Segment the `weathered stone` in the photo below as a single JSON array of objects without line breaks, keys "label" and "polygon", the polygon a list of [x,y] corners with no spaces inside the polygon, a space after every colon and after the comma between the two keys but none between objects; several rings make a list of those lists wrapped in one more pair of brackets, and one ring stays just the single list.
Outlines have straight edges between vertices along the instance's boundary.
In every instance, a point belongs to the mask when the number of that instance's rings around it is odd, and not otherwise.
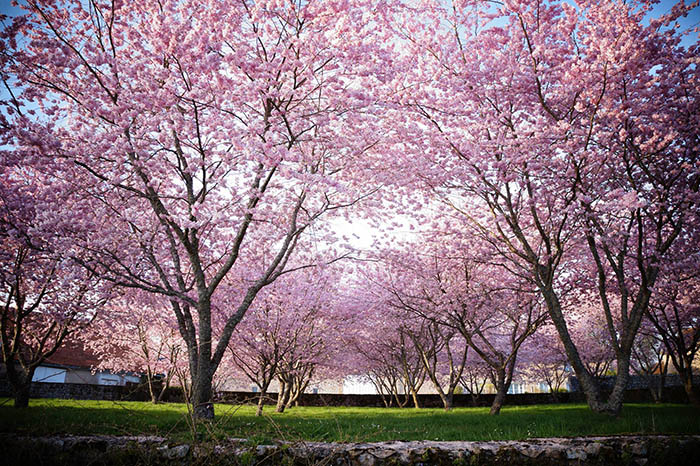
[{"label": "weathered stone", "polygon": [[544,453],[544,449],[540,447],[536,446],[528,446],[528,447],[521,449],[520,452],[521,453],[529,458],[536,458],[543,454]]},{"label": "weathered stone", "polygon": [[587,454],[593,456],[597,456],[599,455],[602,448],[602,444],[598,442],[594,442],[586,446],[584,450]]},{"label": "weathered stone", "polygon": [[157,448],[164,458],[169,459],[181,459],[185,457],[189,452],[190,446],[185,444],[172,447],[165,446]]},{"label": "weathered stone", "polygon": [[629,452],[637,456],[645,456],[648,454],[648,450],[647,443],[645,442],[641,442],[637,443],[633,443],[629,445]]},{"label": "weathered stone", "polygon": [[373,466],[377,463],[377,459],[372,455],[369,453],[363,453],[359,455],[358,455],[356,459],[356,461],[358,466]]},{"label": "weathered stone", "polygon": [[567,449],[566,454],[567,459],[572,460],[576,460],[585,461],[587,458],[587,453],[582,449]]},{"label": "weathered stone", "polygon": [[205,443],[169,446],[163,438],[92,436],[23,437],[13,434],[0,434],[0,444],[13,455],[2,459],[9,464],[18,465],[40,463],[42,458],[50,456],[56,465],[70,464],[83,465],[93,464],[98,458],[108,464],[110,455],[120,459],[114,464],[126,464],[146,458],[153,458],[155,462],[143,464],[159,464],[158,458],[176,465],[192,462],[196,464],[328,464],[365,466],[432,465],[452,464],[469,465],[520,465],[545,464],[553,466],[616,464],[629,464],[643,466],[682,464],[694,466],[700,447],[700,436],[648,436],[577,438],[569,439],[537,439],[515,442],[447,442],[427,441],[342,444],[314,442],[286,443],[253,446],[243,439],[234,439],[214,445]]}]

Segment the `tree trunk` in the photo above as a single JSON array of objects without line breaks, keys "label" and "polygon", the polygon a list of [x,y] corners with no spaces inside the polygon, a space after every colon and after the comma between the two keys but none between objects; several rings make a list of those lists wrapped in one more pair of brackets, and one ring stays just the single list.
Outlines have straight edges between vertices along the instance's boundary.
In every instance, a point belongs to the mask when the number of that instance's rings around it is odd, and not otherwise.
[{"label": "tree trunk", "polygon": [[170,385],[171,376],[171,372],[169,372],[164,379],[162,383],[162,385],[157,396],[156,403],[161,403],[165,394],[167,391]]},{"label": "tree trunk", "polygon": [[646,378],[648,382],[647,383],[654,403],[659,404],[662,402],[663,396],[663,391],[665,384],[665,374],[660,374],[656,377],[655,374],[649,374]]},{"label": "tree trunk", "polygon": [[29,404],[31,384],[31,377],[28,382],[13,387],[14,395],[14,408],[27,408]]},{"label": "tree trunk", "polygon": [[546,382],[548,386],[551,398],[556,403],[560,402],[559,401],[559,396],[558,394],[559,386],[558,384],[555,388],[553,381],[547,380]]},{"label": "tree trunk", "polygon": [[201,419],[214,420],[214,411],[212,387],[212,376],[207,374],[210,372],[206,370],[200,370],[197,376],[193,377],[192,384],[192,397],[191,401],[193,408],[194,417],[197,419]]},{"label": "tree trunk", "polygon": [[[629,354],[625,362],[624,358],[618,359],[618,373],[615,386],[610,398],[605,402],[601,401],[600,390],[597,382],[587,369],[584,364],[577,349],[572,340],[562,313],[560,303],[554,291],[545,288],[541,290],[545,299],[549,314],[562,342],[569,362],[574,371],[591,411],[618,416],[622,407],[622,395],[627,381],[629,368]],[[620,379],[624,371],[624,378]],[[622,386],[620,382],[625,382]]]},{"label": "tree trunk", "polygon": [[414,404],[414,408],[420,408],[420,405],[417,394],[417,391],[412,386],[411,391],[411,396]]},{"label": "tree trunk", "polygon": [[693,406],[700,406],[700,400],[694,390],[693,382],[692,377],[692,372],[689,367],[688,370],[682,375],[684,388],[689,401]]},{"label": "tree trunk", "polygon": [[454,393],[450,392],[446,394],[441,394],[441,399],[442,399],[445,411],[449,411],[452,409],[453,405],[453,394]]},{"label": "tree trunk", "polygon": [[261,391],[258,400],[256,413],[256,417],[261,417],[263,413],[263,408],[265,395],[266,395],[265,391]]},{"label": "tree trunk", "polygon": [[152,372],[150,368],[148,368],[146,373],[147,383],[152,404],[157,404],[158,402],[158,398],[160,398],[156,395],[155,390],[153,376]]},{"label": "tree trunk", "polygon": [[277,402],[276,412],[280,413],[284,412],[290,400],[290,394],[291,388],[289,383],[281,383],[280,391]]},{"label": "tree trunk", "polygon": [[489,414],[492,415],[499,415],[501,408],[504,404],[505,396],[510,385],[506,383],[505,369],[500,369],[496,371],[496,378],[495,382],[496,390],[496,395],[492,403]]},{"label": "tree trunk", "polygon": [[27,408],[29,402],[33,376],[35,371],[35,367],[31,367],[26,370],[20,367],[14,366],[11,368],[8,366],[7,376],[12,388],[14,399],[14,408]]},{"label": "tree trunk", "polygon": [[502,388],[498,388],[496,395],[492,404],[490,408],[489,415],[499,415],[505,399],[506,391]]}]

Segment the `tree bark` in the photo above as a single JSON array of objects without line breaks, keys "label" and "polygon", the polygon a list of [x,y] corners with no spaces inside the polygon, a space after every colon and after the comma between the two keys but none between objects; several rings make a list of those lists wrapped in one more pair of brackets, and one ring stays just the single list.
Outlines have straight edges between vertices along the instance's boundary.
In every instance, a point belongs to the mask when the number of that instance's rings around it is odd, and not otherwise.
[{"label": "tree bark", "polygon": [[441,399],[442,399],[445,411],[449,411],[452,409],[453,405],[453,393],[449,393],[441,395]]},{"label": "tree bark", "polygon": [[494,399],[490,408],[489,414],[494,416],[499,415],[502,407],[504,403],[505,397],[510,384],[506,382],[506,377],[505,368],[500,369],[496,370],[496,378],[495,382],[496,390],[496,395]]},{"label": "tree bark", "polygon": [[689,367],[686,372],[682,374],[684,389],[688,398],[689,402],[694,406],[700,406],[700,399],[697,395],[694,390],[692,375],[692,372]]},{"label": "tree bark", "polygon": [[153,376],[151,369],[148,367],[146,375],[148,388],[152,404],[157,404],[159,400],[159,396],[155,394],[155,390]]},{"label": "tree bark", "polygon": [[261,417],[263,413],[263,411],[264,399],[266,395],[266,391],[261,391],[258,400],[256,412],[256,417]]},{"label": "tree bark", "polygon": [[411,397],[413,401],[414,405],[414,408],[420,408],[420,404],[418,399],[417,392],[414,387],[411,387]]},{"label": "tree bark", "polygon": [[199,419],[214,420],[214,413],[212,382],[212,376],[208,374],[208,371],[200,367],[200,371],[193,377],[192,384],[192,401],[193,411],[195,419]]},{"label": "tree bark", "polygon": [[618,367],[618,373],[613,391],[606,402],[602,401],[599,387],[597,382],[587,369],[584,364],[577,349],[572,340],[562,313],[560,302],[553,290],[545,288],[542,290],[548,310],[565,350],[569,362],[574,371],[591,410],[595,412],[618,416],[622,408],[623,394],[627,382],[629,369],[629,353],[626,359],[622,357],[617,357]]},{"label": "tree bark", "polygon": [[34,365],[27,368],[6,365],[7,376],[12,388],[15,408],[27,408],[29,403],[31,386],[36,367]]},{"label": "tree bark", "polygon": [[13,387],[14,397],[14,408],[28,408],[28,405],[30,397],[30,391],[32,383],[30,377],[29,381]]},{"label": "tree bark", "polygon": [[289,383],[284,383],[280,382],[280,391],[278,397],[277,403],[276,412],[280,413],[284,412],[290,400],[290,394],[291,388]]}]

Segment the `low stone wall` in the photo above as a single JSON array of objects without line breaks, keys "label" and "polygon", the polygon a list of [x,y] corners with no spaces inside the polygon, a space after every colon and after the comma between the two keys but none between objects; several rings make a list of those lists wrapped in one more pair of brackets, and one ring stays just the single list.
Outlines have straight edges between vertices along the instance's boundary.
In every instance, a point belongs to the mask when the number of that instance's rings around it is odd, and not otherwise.
[{"label": "low stone wall", "polygon": [[[84,384],[56,383],[33,383],[30,397],[35,398],[51,398],[85,400],[148,401],[150,397],[146,385],[128,384],[124,386],[111,386]],[[317,394],[305,393],[299,397],[299,406],[338,406],[361,407],[383,407],[384,403],[379,395],[327,394]],[[586,402],[581,392],[563,392],[558,394],[540,393],[512,394],[506,395],[505,405],[524,405],[581,402]],[[454,395],[453,402],[454,407],[481,407],[490,406],[495,396],[491,394],[484,394],[475,398],[470,395]],[[215,401],[236,404],[256,403],[258,394],[250,392],[219,392]],[[687,397],[682,387],[675,386],[664,388],[663,401],[674,403],[687,403]],[[654,402],[648,389],[626,390],[624,401],[630,403]],[[443,406],[439,395],[422,394],[417,396],[421,407],[430,407],[439,408]],[[166,402],[184,402],[183,392],[179,387],[171,387],[162,399]],[[0,397],[11,397],[12,393],[8,382],[0,382]],[[276,403],[276,394],[268,394],[265,403],[270,404]],[[699,395],[700,393],[700,384],[697,385]]]},{"label": "low stone wall", "polygon": [[[144,385],[128,383],[124,386],[117,386],[74,383],[56,383],[36,382],[31,385],[30,394],[30,398],[51,398],[85,400],[105,400],[138,401],[145,401],[150,399],[147,389]],[[4,383],[0,383],[0,397],[12,397],[12,391],[8,382],[4,381]]]},{"label": "low stone wall", "polygon": [[682,465],[695,466],[700,455],[700,436],[639,436],[556,439],[535,439],[526,441],[488,442],[435,442],[429,441],[365,443],[361,444],[309,443],[282,443],[274,445],[254,445],[244,440],[234,439],[216,444],[169,444],[166,439],[157,437],[117,437],[101,436],[79,437],[26,437],[10,434],[0,434],[4,464],[21,465],[152,465],[170,464],[175,465],[330,465],[364,466],[403,465],[536,465],[540,466],[631,465],[645,466],[664,465]]}]

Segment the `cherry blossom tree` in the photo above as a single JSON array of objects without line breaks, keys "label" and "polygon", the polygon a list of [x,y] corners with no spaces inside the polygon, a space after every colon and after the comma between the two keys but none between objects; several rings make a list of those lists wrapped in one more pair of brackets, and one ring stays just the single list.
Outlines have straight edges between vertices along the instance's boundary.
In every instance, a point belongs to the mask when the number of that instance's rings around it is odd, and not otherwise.
[{"label": "cherry blossom tree", "polygon": [[[662,344],[665,355],[671,362],[681,378],[686,393],[690,402],[696,405],[700,404],[698,397],[694,390],[693,381],[693,363],[700,348],[700,285],[696,269],[690,275],[684,274],[678,275],[663,282],[657,287],[658,293],[654,296],[646,317],[654,330],[652,334],[658,343]],[[663,355],[659,353],[660,364],[663,359]],[[654,344],[651,349],[656,348]]]},{"label": "cherry blossom tree", "polygon": [[[103,238],[83,245],[90,256],[81,262],[92,272],[117,284],[167,297],[187,350],[196,418],[213,418],[212,377],[224,355],[233,332],[261,290],[289,270],[287,266],[301,237],[320,216],[354,203],[376,191],[374,184],[352,184],[372,167],[370,153],[379,150],[378,132],[372,130],[374,115],[368,93],[388,78],[381,47],[389,31],[381,26],[384,2],[356,1],[350,9],[345,1],[280,2],[276,1],[173,1],[147,2],[29,0],[20,4],[25,12],[6,24],[2,33],[2,75],[14,98],[6,104],[11,142],[24,150],[32,146],[38,156],[70,161],[89,175],[84,190],[100,202],[92,215],[111,219]],[[248,277],[234,305],[217,290],[230,274]],[[213,335],[212,321],[215,310],[231,310],[217,338]],[[257,252],[265,242],[266,262],[250,268],[250,255]],[[40,112],[9,113],[12,108],[38,108]]]},{"label": "cherry blossom tree", "polygon": [[[464,220],[463,228],[483,238],[502,259],[503,266],[532,285],[544,301],[591,409],[618,415],[627,381],[632,346],[656,282],[664,273],[663,263],[678,238],[699,225],[692,213],[697,207],[699,182],[697,139],[698,115],[697,44],[684,48],[675,21],[693,8],[679,3],[665,16],[645,21],[655,2],[579,2],[508,1],[496,6],[477,1],[421,2],[408,9],[403,21],[395,28],[406,39],[405,73],[395,84],[399,95],[392,103],[423,121],[404,127],[401,144],[412,147],[420,183]],[[562,295],[579,276],[588,276],[599,301],[599,322],[604,322],[608,342],[616,356],[617,377],[610,396],[604,399],[595,378],[588,369],[570,331]]]},{"label": "cherry blossom tree", "polygon": [[36,368],[59,349],[66,339],[80,332],[92,322],[102,307],[110,298],[111,291],[101,278],[75,263],[72,239],[94,226],[78,220],[69,220],[68,215],[79,215],[82,210],[89,209],[89,204],[82,199],[80,191],[61,176],[69,176],[71,172],[62,172],[60,166],[35,164],[14,151],[4,149],[0,155],[0,261],[0,343],[3,363],[14,392],[14,406],[20,408],[28,407],[31,384]]},{"label": "cherry blossom tree", "polygon": [[[376,300],[376,294],[370,291],[366,285],[360,288],[355,283],[355,288],[358,292],[356,308],[361,309],[363,325],[359,327],[350,335],[346,335],[343,340],[353,353],[352,363],[347,365],[346,370],[348,374],[368,378],[388,408],[395,402],[398,407],[406,407],[412,400],[414,408],[419,408],[418,392],[425,382],[426,376],[425,366],[408,333],[410,326],[390,312],[386,303]],[[358,291],[363,289],[364,293]]]},{"label": "cherry blossom tree", "polygon": [[469,352],[469,347],[463,340],[455,329],[444,326],[434,320],[423,319],[418,323],[410,326],[408,332],[415,348],[419,355],[427,376],[443,402],[443,406],[446,411],[452,409],[454,393],[461,380]]},{"label": "cherry blossom tree", "polygon": [[334,303],[337,275],[330,267],[307,269],[282,278],[266,288],[236,330],[236,335],[229,344],[229,358],[232,366],[260,388],[257,415],[262,415],[263,405],[271,384],[276,379],[279,383],[277,412],[282,412],[294,403],[305,390],[319,367],[329,364],[339,347],[332,342],[339,340],[339,328],[347,329],[344,324],[348,319]]},{"label": "cherry blossom tree", "polygon": [[669,363],[669,359],[666,354],[664,345],[650,322],[645,319],[642,324],[639,333],[632,350],[631,367],[634,372],[645,380],[655,403],[661,403],[665,386]]},{"label": "cherry blossom tree", "polygon": [[177,324],[169,312],[167,302],[153,295],[133,290],[111,301],[107,309],[90,327],[79,336],[85,346],[91,350],[99,359],[99,365],[94,369],[105,369],[113,371],[129,371],[144,374],[152,403],[159,403],[175,378],[177,366],[186,365],[184,344],[177,329]]},{"label": "cherry blossom tree", "polygon": [[522,368],[520,372],[524,378],[532,382],[540,383],[544,382],[555,400],[557,399],[557,393],[564,388],[571,374],[568,365],[568,361],[563,347],[553,326],[549,325],[542,327],[527,345],[523,348],[521,360]]},{"label": "cherry blossom tree", "polygon": [[479,398],[484,392],[485,387],[490,375],[489,366],[477,356],[475,358],[473,351],[468,358],[467,364],[466,364],[459,382],[464,391],[470,395],[473,404],[476,405]]},{"label": "cherry blossom tree", "polygon": [[[547,315],[542,305],[532,291],[498,267],[489,264],[489,257],[481,257],[478,247],[475,257],[461,256],[454,252],[464,248],[463,243],[453,238],[429,241],[422,237],[420,247],[411,243],[392,255],[389,251],[382,254],[387,268],[375,281],[388,293],[387,305],[402,311],[405,317],[399,319],[405,326],[437,391],[441,396],[446,409],[451,407],[450,399],[458,384],[467,361],[467,347],[471,348],[490,368],[497,393],[491,408],[491,414],[498,415],[514,374],[519,348],[546,322]],[[446,358],[447,391],[442,389],[437,361],[439,352]],[[458,334],[465,344],[450,346],[451,341]]]},{"label": "cherry blossom tree", "polygon": [[[440,397],[446,410],[451,410],[455,390],[459,384],[467,361],[469,347],[456,329],[446,325],[435,317],[435,310],[432,301],[427,299],[418,304],[412,299],[416,294],[415,284],[409,281],[416,277],[410,271],[406,279],[396,282],[391,279],[397,275],[390,271],[388,278],[385,270],[381,270],[371,279],[378,288],[371,300],[377,300],[373,307],[385,308],[389,321],[397,322],[401,331],[408,339],[423,368],[425,374]],[[407,257],[402,256],[391,261],[385,266],[391,269],[401,262],[404,268]]]}]

